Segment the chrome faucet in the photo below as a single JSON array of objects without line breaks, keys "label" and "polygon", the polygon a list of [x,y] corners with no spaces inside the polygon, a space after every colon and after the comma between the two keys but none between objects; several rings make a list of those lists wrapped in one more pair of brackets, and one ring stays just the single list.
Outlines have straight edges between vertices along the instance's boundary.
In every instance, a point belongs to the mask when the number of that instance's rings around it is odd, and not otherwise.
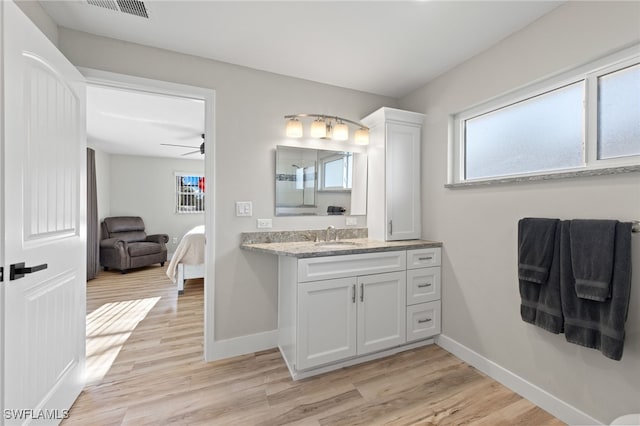
[{"label": "chrome faucet", "polygon": [[[335,226],[331,225],[326,229],[325,240],[326,241],[330,241],[330,234],[332,230],[335,230]],[[335,231],[333,241],[337,240],[337,231]]]}]

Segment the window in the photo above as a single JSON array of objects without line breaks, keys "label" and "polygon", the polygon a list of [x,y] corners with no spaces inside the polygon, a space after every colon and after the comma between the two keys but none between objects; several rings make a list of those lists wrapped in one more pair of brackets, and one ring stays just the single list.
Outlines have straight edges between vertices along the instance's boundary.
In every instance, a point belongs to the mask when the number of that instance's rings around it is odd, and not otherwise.
[{"label": "window", "polygon": [[598,159],[604,159],[640,155],[640,64],[639,64],[600,76],[598,82]]},{"label": "window", "polygon": [[586,65],[579,69],[536,84],[452,116],[452,130],[449,184],[516,177],[544,175],[562,172],[634,165],[640,165],[640,54],[637,47]]},{"label": "window", "polygon": [[204,175],[181,173],[176,173],[175,177],[176,187],[176,213],[195,213],[204,212],[205,179]]},{"label": "window", "polygon": [[344,152],[319,159],[320,164],[319,189],[321,191],[349,191],[352,187],[353,152]]}]

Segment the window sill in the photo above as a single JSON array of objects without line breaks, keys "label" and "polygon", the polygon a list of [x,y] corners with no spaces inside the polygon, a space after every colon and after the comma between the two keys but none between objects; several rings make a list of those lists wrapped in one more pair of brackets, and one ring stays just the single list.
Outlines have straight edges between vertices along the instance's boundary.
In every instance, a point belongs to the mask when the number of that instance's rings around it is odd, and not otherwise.
[{"label": "window sill", "polygon": [[482,187],[505,184],[520,183],[535,182],[560,179],[609,175],[629,173],[636,172],[640,172],[640,165],[635,165],[631,166],[626,166],[584,170],[544,174],[527,176],[509,177],[493,179],[471,181],[445,184],[445,188],[454,189],[476,187]]}]

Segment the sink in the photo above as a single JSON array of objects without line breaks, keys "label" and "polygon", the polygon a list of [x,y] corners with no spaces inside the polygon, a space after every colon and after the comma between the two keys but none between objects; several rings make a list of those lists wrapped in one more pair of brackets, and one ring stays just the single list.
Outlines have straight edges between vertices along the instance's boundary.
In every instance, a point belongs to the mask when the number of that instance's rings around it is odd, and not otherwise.
[{"label": "sink", "polygon": [[315,245],[317,246],[326,247],[341,248],[358,245],[357,244],[356,242],[346,241],[324,241],[320,242],[316,242]]}]

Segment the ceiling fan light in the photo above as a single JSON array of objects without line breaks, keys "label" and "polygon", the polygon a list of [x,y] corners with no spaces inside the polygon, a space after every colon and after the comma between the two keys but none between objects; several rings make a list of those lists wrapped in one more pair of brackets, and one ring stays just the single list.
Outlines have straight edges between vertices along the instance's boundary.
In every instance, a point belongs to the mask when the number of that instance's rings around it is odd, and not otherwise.
[{"label": "ceiling fan light", "polygon": [[312,122],[310,130],[310,136],[313,138],[327,138],[327,125],[324,119],[318,118]]},{"label": "ceiling fan light", "polygon": [[356,131],[354,136],[354,140],[355,144],[360,145],[368,145],[369,143],[369,130],[363,127],[362,127]]},{"label": "ceiling fan light", "polygon": [[339,122],[333,126],[333,130],[332,139],[340,141],[344,141],[348,140],[349,136],[349,131],[348,127],[345,123]]},{"label": "ceiling fan light", "polygon": [[292,138],[299,138],[303,136],[303,129],[302,122],[295,118],[291,118],[293,119],[288,120],[286,126],[286,136]]}]

